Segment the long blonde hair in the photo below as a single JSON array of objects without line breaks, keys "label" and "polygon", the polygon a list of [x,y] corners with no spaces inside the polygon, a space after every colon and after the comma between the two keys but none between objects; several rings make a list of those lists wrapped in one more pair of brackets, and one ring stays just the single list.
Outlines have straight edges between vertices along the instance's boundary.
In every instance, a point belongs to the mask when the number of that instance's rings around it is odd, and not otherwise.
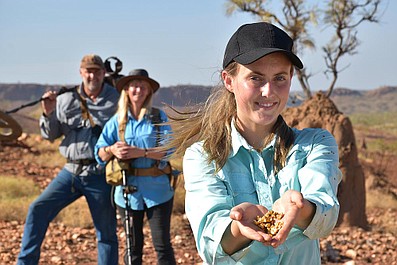
[{"label": "long blonde hair", "polygon": [[[172,139],[168,142],[167,147],[175,150],[171,158],[178,158],[183,156],[187,148],[196,142],[202,141],[204,149],[208,156],[207,158],[208,164],[214,160],[217,172],[224,166],[230,153],[232,144],[231,133],[231,124],[237,113],[237,108],[234,94],[227,90],[223,84],[214,88],[211,92],[209,97],[205,103],[197,106],[193,111],[179,111],[170,107],[176,114],[169,114],[170,122],[173,132]],[[293,132],[280,115],[265,143],[269,143],[277,135],[275,150],[274,161],[274,169],[275,175],[286,163],[286,159],[288,152],[292,145],[294,140]],[[224,69],[230,76],[236,76],[238,71],[239,63],[233,62]]]}]

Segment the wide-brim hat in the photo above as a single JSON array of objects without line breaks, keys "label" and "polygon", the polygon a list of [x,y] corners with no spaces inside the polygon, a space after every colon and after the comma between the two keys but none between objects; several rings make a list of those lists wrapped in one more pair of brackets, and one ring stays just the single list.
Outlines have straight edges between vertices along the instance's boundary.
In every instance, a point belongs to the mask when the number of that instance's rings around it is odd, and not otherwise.
[{"label": "wide-brim hat", "polygon": [[223,62],[223,69],[225,69],[230,63],[234,61],[244,65],[250,64],[267,55],[276,52],[282,52],[287,55],[293,65],[300,69],[303,69],[303,64],[299,58],[293,53],[293,40],[288,35],[288,34],[279,28],[269,23],[263,22],[257,22],[259,23],[246,24],[240,27],[231,37],[226,47]]},{"label": "wide-brim hat", "polygon": [[120,93],[124,86],[126,85],[132,80],[136,80],[136,79],[140,80],[144,80],[150,83],[154,93],[159,89],[160,85],[158,82],[151,78],[149,76],[148,72],[144,69],[136,69],[129,72],[128,75],[121,78],[117,81],[116,86],[117,89]]}]

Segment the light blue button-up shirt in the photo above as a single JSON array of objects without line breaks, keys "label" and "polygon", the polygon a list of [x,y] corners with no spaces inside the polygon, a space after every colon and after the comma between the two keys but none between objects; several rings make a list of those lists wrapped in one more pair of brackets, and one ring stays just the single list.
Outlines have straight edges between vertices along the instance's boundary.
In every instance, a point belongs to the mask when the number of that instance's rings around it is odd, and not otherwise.
[{"label": "light blue button-up shirt", "polygon": [[[207,156],[202,147],[202,143],[196,143],[186,150],[183,163],[186,194],[186,211],[196,242],[196,246],[201,257],[206,264],[300,264],[321,264],[319,238],[327,236],[333,229],[337,221],[339,210],[339,204],[337,198],[337,187],[341,179],[341,173],[339,169],[338,147],[334,138],[329,132],[321,129],[307,129],[301,130],[293,129],[295,141],[287,159],[287,164],[275,177],[273,170],[274,141],[270,144],[260,153],[251,147],[232,125],[232,150],[226,163],[220,171],[215,173],[215,163],[208,164],[206,160]],[[316,211],[311,223],[304,231],[295,226],[291,231],[286,241],[276,249],[256,241],[252,242],[249,246],[237,252],[230,256],[224,252],[220,244],[221,239],[227,227],[232,221],[229,216],[231,208],[243,202],[249,202],[262,205],[270,210],[274,202],[285,192],[291,189],[296,190],[302,193],[303,197],[316,205]]]},{"label": "light blue button-up shirt", "polygon": [[[132,185],[137,187],[137,191],[128,195],[129,203],[132,210],[143,210],[145,205],[149,208],[166,202],[172,198],[174,194],[167,175],[160,176],[128,176],[127,181],[128,185]],[[125,131],[125,140],[127,144],[141,148],[151,148],[156,146],[156,141],[163,139],[172,131],[169,125],[154,126],[148,114],[142,119],[138,121],[129,113]],[[98,154],[98,150],[103,147],[111,145],[120,140],[118,134],[119,130],[117,118],[119,116],[116,114],[107,122],[95,147],[95,158],[101,166],[105,166],[106,162],[102,161]],[[149,158],[141,157],[133,160],[131,164],[133,168],[151,168],[157,161]],[[114,198],[116,204],[124,208],[125,202],[123,195],[122,186],[116,186]],[[160,109],[160,118],[162,122],[167,122],[167,115]],[[161,161],[159,167],[165,166],[165,161]]]},{"label": "light blue button-up shirt", "polygon": [[[42,138],[52,141],[62,136],[64,137],[59,147],[60,154],[69,160],[94,159],[94,148],[97,141],[97,137],[93,132],[89,119],[84,120],[82,116],[81,99],[76,89],[69,92],[62,94],[57,97],[56,108],[54,112],[48,117],[42,115],[40,118],[40,126]],[[119,94],[115,88],[105,83],[100,93],[94,101],[89,97],[85,93],[82,85],[78,88],[81,92],[81,96],[85,98],[89,114],[96,126],[103,127],[108,120],[113,116],[116,111]],[[71,172],[83,176],[90,174],[104,174],[103,168],[99,167],[94,163],[83,167],[81,173],[76,164],[70,163],[66,163],[64,167]]]}]

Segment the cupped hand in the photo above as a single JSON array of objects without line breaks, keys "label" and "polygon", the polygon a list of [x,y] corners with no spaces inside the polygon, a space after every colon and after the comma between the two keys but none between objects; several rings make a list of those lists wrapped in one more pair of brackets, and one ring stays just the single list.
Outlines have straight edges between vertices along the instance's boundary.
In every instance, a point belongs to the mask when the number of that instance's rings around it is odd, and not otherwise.
[{"label": "cupped hand", "polygon": [[285,242],[290,231],[297,222],[298,217],[301,210],[304,206],[304,199],[301,193],[293,190],[289,190],[283,194],[279,199],[274,202],[272,210],[284,214],[284,216],[281,220],[283,223],[283,225],[279,232],[271,239],[270,245],[276,248],[280,245]]},{"label": "cupped hand", "polygon": [[234,220],[239,230],[238,233],[250,240],[255,240],[264,243],[271,241],[271,236],[263,232],[254,222],[257,216],[263,216],[268,210],[263,206],[246,202],[238,205],[232,208],[230,214],[230,219]]}]

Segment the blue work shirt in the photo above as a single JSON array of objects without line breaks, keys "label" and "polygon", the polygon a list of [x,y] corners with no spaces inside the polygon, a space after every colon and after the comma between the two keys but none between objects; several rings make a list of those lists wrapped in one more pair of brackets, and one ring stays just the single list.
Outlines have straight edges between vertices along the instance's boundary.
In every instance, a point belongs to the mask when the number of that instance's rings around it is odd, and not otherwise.
[{"label": "blue work shirt", "polygon": [[[174,194],[173,188],[171,186],[167,175],[159,176],[128,176],[127,184],[137,187],[137,191],[128,195],[130,208],[134,210],[144,210],[145,205],[149,208],[166,202],[172,198]],[[149,148],[156,147],[156,143],[157,139],[165,139],[165,136],[171,133],[171,129],[169,125],[164,125],[154,126],[152,122],[152,117],[145,115],[142,119],[138,121],[129,113],[125,131],[125,140],[127,144],[141,148]],[[100,165],[105,166],[106,162],[102,161],[98,154],[98,150],[103,147],[111,145],[120,140],[119,137],[118,115],[116,114],[106,123],[101,135],[95,147],[95,157]],[[148,158],[141,157],[131,161],[131,166],[135,168],[150,168],[158,161]],[[115,202],[118,206],[125,207],[125,199],[124,201],[122,186],[116,186],[114,197]],[[167,115],[160,109],[160,118],[162,122],[167,122]],[[166,161],[161,161],[159,167],[165,166]]]},{"label": "blue work shirt", "polygon": [[[321,129],[307,129],[301,130],[293,129],[295,141],[287,157],[287,164],[277,175],[273,174],[273,160],[275,139],[260,153],[250,146],[232,124],[232,149],[227,161],[220,171],[216,173],[214,162],[208,164],[207,155],[203,149],[202,143],[196,143],[186,150],[183,163],[183,167],[186,195],[185,205],[187,214],[196,242],[196,246],[201,257],[206,264],[282,264],[295,265],[308,264],[312,265],[321,264],[319,238],[329,236],[337,221],[339,210],[339,204],[337,198],[337,187],[341,179],[341,173],[339,169],[338,147],[334,138],[329,132]],[[232,221],[229,216],[231,208],[243,202],[263,205],[270,210],[274,202],[284,193],[291,189],[301,192],[303,197],[316,205],[316,211],[311,223],[304,231],[297,227],[293,227],[286,241],[276,249],[256,241],[251,242],[249,246],[229,255],[224,252],[220,243],[225,231]]]}]

